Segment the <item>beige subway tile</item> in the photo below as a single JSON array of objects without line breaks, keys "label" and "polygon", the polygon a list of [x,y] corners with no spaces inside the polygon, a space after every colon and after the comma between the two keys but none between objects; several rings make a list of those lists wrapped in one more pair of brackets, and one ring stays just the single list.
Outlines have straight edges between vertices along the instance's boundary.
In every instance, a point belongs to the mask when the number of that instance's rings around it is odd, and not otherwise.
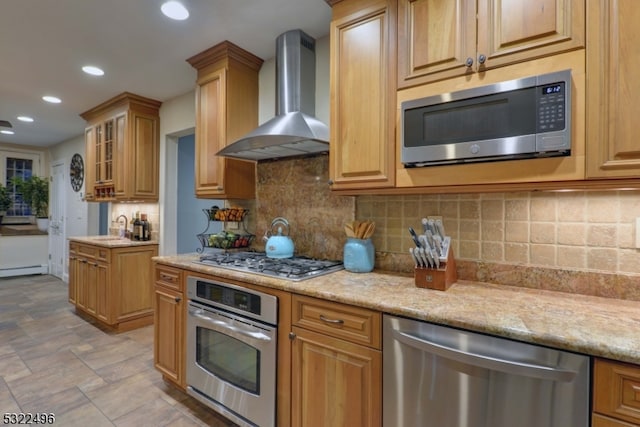
[{"label": "beige subway tile", "polygon": [[557,246],[557,266],[563,268],[578,268],[582,269],[586,268],[587,264],[587,259],[586,250],[584,247],[568,246]]},{"label": "beige subway tile", "polygon": [[587,227],[587,245],[594,247],[613,247],[617,246],[617,226],[613,224],[589,224]]},{"label": "beige subway tile", "polygon": [[[419,221],[423,214],[421,211],[419,202],[417,201],[406,201],[401,205],[397,206],[397,210],[406,218],[414,218]],[[394,210],[393,205],[390,210]]]},{"label": "beige subway tile", "polygon": [[530,219],[533,221],[556,221],[557,218],[556,211],[557,202],[555,197],[550,197],[533,197],[530,201]]},{"label": "beige subway tile", "polygon": [[523,192],[512,192],[504,193],[504,198],[507,199],[529,199],[530,197],[530,192],[526,192],[522,191]]},{"label": "beige subway tile", "polygon": [[618,236],[618,248],[633,249],[635,248],[635,244],[636,234],[639,230],[635,230],[635,223],[627,223],[623,224],[618,224],[617,228]]},{"label": "beige subway tile", "polygon": [[640,255],[637,250],[633,249],[620,249],[618,255],[618,260],[619,262],[618,266],[617,271],[621,273],[640,273]]},{"label": "beige subway tile", "polygon": [[530,222],[530,241],[533,243],[552,244],[556,243],[556,223],[540,222]]},{"label": "beige subway tile", "polygon": [[461,220],[459,224],[459,229],[460,229],[458,238],[461,240],[480,240],[480,222],[477,220]]},{"label": "beige subway tile", "polygon": [[565,222],[584,222],[586,219],[586,198],[584,192],[569,192],[565,193],[558,193],[557,200],[557,211],[558,221]]},{"label": "beige subway tile", "polygon": [[616,193],[609,193],[597,192],[587,194],[587,222],[608,223],[612,223],[617,222],[619,209],[619,200]]},{"label": "beige subway tile", "polygon": [[506,220],[510,220],[521,221],[529,220],[529,199],[509,199],[505,201],[505,216]]},{"label": "beige subway tile", "polygon": [[440,214],[445,218],[460,218],[459,211],[459,202],[456,200],[440,200]]},{"label": "beige subway tile", "polygon": [[556,266],[556,246],[552,245],[538,244],[531,244],[530,247],[530,261],[532,264],[550,266]]},{"label": "beige subway tile", "polygon": [[504,201],[501,199],[497,200],[481,200],[481,217],[483,221],[487,220],[492,221],[504,221]]},{"label": "beige subway tile", "polygon": [[514,263],[518,263],[529,264],[529,245],[524,243],[505,243],[505,261]]},{"label": "beige subway tile", "polygon": [[495,242],[490,242],[483,241],[481,244],[481,256],[482,260],[489,261],[504,261],[504,247],[503,243]]},{"label": "beige subway tile", "polygon": [[438,196],[441,201],[446,200],[454,200],[456,201],[460,199],[461,195],[456,193],[451,193],[453,194],[442,194],[438,195]]},{"label": "beige subway tile", "polygon": [[406,243],[405,239],[398,237],[388,236],[386,242],[386,248],[388,252],[404,253],[406,248],[408,254],[408,247],[409,247]]},{"label": "beige subway tile", "polygon": [[615,271],[617,270],[618,262],[618,250],[613,248],[587,248],[587,268],[596,270]]},{"label": "beige subway tile", "polygon": [[524,221],[507,221],[505,224],[505,242],[514,242],[527,243],[530,241],[529,232],[529,223]]},{"label": "beige subway tile", "polygon": [[586,224],[582,223],[559,223],[557,227],[557,240],[558,244],[565,245],[583,246],[586,245]]},{"label": "beige subway tile", "polygon": [[459,206],[459,217],[462,219],[479,219],[480,216],[479,211],[479,200],[461,200]]},{"label": "beige subway tile", "polygon": [[482,220],[480,228],[481,228],[481,241],[496,241],[500,242],[504,241],[504,222],[500,221],[486,221]]},{"label": "beige subway tile", "polygon": [[454,256],[461,259],[480,260],[480,241],[469,241],[461,240],[459,243],[459,251],[458,249],[459,254],[454,252]]},{"label": "beige subway tile", "polygon": [[456,218],[451,218],[443,217],[443,223],[445,230],[445,234],[454,238],[460,238],[459,225],[460,221]]},{"label": "beige subway tile", "polygon": [[633,191],[622,191],[618,192],[619,196],[619,221],[623,223],[628,222],[635,223],[635,218],[640,216],[640,191],[635,190]]}]

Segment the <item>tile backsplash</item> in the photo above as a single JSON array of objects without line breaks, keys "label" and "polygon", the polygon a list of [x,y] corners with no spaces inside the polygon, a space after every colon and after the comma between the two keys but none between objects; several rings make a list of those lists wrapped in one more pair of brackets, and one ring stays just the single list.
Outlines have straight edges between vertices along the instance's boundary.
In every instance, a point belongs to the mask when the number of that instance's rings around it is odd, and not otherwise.
[{"label": "tile backsplash", "polygon": [[407,231],[409,226],[420,229],[420,218],[429,215],[442,215],[447,234],[452,236],[456,259],[485,262],[517,264],[568,269],[607,271],[617,273],[640,273],[640,252],[635,247],[635,218],[640,216],[640,191],[621,191],[595,192],[577,191],[573,192],[536,192],[393,196],[358,196],[356,205],[357,217],[374,219],[379,227],[374,242],[380,252],[407,253],[412,244]]},{"label": "tile backsplash", "polygon": [[409,252],[412,242],[407,231],[409,226],[421,229],[420,218],[429,215],[442,215],[447,234],[452,236],[455,259],[477,263],[489,263],[635,275],[640,273],[640,252],[634,247],[636,238],[635,219],[640,216],[640,191],[572,192],[536,192],[386,196],[376,195],[356,196],[337,196],[328,187],[328,156],[317,156],[312,158],[290,159],[259,163],[255,222],[256,244],[263,247],[261,238],[273,218],[282,216],[289,220],[297,254],[323,258],[341,259],[345,239],[344,224],[353,219],[370,219],[376,221],[376,230],[372,240],[376,249],[376,268],[410,272],[412,268]]}]

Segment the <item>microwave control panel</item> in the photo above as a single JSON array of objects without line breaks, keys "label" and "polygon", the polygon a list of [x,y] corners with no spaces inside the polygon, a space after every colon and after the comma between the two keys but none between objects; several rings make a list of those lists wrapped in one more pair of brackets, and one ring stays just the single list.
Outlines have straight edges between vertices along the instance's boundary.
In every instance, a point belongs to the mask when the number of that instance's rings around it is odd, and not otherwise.
[{"label": "microwave control panel", "polygon": [[565,82],[560,82],[538,87],[539,91],[538,96],[538,105],[537,118],[538,132],[545,132],[563,130],[565,127],[565,118],[566,114],[565,107]]}]

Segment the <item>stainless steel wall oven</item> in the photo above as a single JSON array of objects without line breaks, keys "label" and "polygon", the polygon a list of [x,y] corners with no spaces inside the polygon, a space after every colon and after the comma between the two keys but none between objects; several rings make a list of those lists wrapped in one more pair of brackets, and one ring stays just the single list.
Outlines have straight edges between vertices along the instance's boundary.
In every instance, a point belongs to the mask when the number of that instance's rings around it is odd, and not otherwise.
[{"label": "stainless steel wall oven", "polygon": [[277,306],[277,297],[231,284],[189,276],[187,280],[188,307],[187,330],[187,368],[186,377],[188,393],[241,426],[254,426],[267,427],[275,425],[276,407]]}]

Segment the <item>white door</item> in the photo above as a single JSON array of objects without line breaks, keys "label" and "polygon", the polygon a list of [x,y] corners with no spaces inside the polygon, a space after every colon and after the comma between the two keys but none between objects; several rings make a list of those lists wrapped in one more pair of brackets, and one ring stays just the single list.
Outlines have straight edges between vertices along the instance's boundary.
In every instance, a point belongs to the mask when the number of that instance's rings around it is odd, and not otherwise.
[{"label": "white door", "polygon": [[51,175],[50,198],[49,208],[50,212],[49,243],[49,270],[50,274],[63,279],[65,268],[65,261],[67,257],[66,251],[67,247],[65,239],[66,234],[65,229],[66,206],[65,199],[65,179],[67,175],[64,161],[60,161],[52,164]]}]

